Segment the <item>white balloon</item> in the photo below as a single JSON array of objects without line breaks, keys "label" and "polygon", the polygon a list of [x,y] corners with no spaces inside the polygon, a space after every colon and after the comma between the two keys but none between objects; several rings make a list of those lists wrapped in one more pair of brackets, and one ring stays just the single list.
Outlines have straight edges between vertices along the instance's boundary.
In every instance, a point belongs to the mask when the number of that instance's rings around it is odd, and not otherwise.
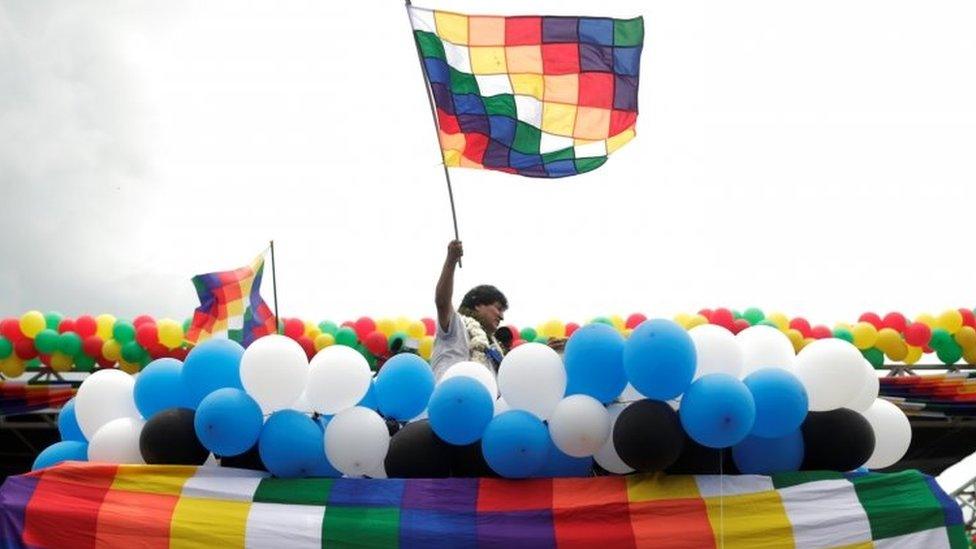
[{"label": "white balloon", "polygon": [[875,402],[879,395],[880,383],[877,371],[871,365],[867,360],[863,360],[865,380],[860,391],[852,400],[842,406],[859,412],[864,412],[870,408]]},{"label": "white balloon", "polygon": [[333,345],[323,349],[313,357],[309,371],[306,392],[307,399],[316,412],[331,415],[356,406],[368,392],[373,377],[366,359],[357,351],[345,345]]},{"label": "white balloon", "polygon": [[499,396],[495,401],[494,408],[494,416],[497,416],[507,411],[511,410],[511,406],[504,400],[504,398]]},{"label": "white balloon", "polygon": [[494,398],[498,396],[498,385],[494,373],[481,363],[473,361],[462,361],[449,367],[438,381],[438,385],[447,379],[458,376],[465,376],[470,377],[478,381],[485,386],[491,396]]},{"label": "white balloon", "polygon": [[796,357],[793,344],[785,334],[772,326],[756,325],[741,331],[735,337],[742,351],[743,359],[743,369],[740,376],[744,377],[757,370],[768,367],[776,367],[788,370],[792,370]]},{"label": "white balloon", "polygon": [[697,358],[697,364],[694,379],[713,373],[723,373],[739,377],[743,369],[743,356],[742,351],[734,335],[726,329],[720,326],[709,324],[703,324],[693,328],[687,332],[694,344]]},{"label": "white balloon", "polygon": [[245,391],[254,398],[266,414],[286,408],[294,402],[303,391],[308,373],[308,362],[305,352],[297,342],[285,336],[275,334],[256,339],[245,351],[241,359],[240,378]]},{"label": "white balloon", "polygon": [[619,415],[628,405],[619,403],[608,406],[607,410],[610,416],[610,433],[607,440],[599,451],[594,456],[596,463],[609,472],[617,474],[628,474],[635,470],[624,463],[617,453],[613,441],[613,428]]},{"label": "white balloon", "polygon": [[646,397],[638,391],[628,382],[623,390],[618,397],[619,402],[631,402],[645,399]]},{"label": "white balloon", "polygon": [[303,390],[299,396],[288,408],[305,413],[311,414],[316,411],[314,409],[308,401],[307,396],[306,390]]},{"label": "white balloon", "polygon": [[499,368],[498,383],[500,394],[512,408],[528,411],[545,421],[564,395],[566,387],[566,370],[558,353],[546,345],[534,342],[523,344],[510,351],[504,358]]},{"label": "white balloon", "polygon": [[849,403],[861,392],[866,381],[864,373],[864,358],[855,346],[843,339],[827,338],[814,341],[802,349],[797,356],[794,368],[794,373],[804,386],[809,397],[809,411],[830,411],[844,406]]},{"label": "white balloon", "polygon": [[577,394],[566,397],[557,404],[549,420],[549,431],[555,445],[564,453],[573,457],[590,457],[602,449],[610,434],[610,414],[601,402],[588,395]]},{"label": "white balloon", "polygon": [[347,476],[363,476],[375,471],[383,465],[389,447],[390,437],[386,423],[376,412],[364,407],[355,406],[339,412],[327,425],[324,437],[324,449],[329,462],[338,470]]},{"label": "white balloon", "polygon": [[96,372],[86,378],[79,388],[75,400],[75,410],[77,422],[86,439],[91,441],[98,430],[112,420],[123,418],[139,419],[141,416],[135,404],[133,395],[134,377],[120,370],[104,369]]},{"label": "white balloon", "polygon": [[865,466],[871,469],[878,469],[893,465],[903,457],[909,448],[912,436],[910,423],[903,411],[889,401],[882,399],[877,399],[862,415],[867,419],[875,433],[875,449]]},{"label": "white balloon", "polygon": [[144,464],[140,449],[139,440],[145,420],[127,417],[112,420],[100,428],[90,440],[88,448],[88,461],[121,464]]}]

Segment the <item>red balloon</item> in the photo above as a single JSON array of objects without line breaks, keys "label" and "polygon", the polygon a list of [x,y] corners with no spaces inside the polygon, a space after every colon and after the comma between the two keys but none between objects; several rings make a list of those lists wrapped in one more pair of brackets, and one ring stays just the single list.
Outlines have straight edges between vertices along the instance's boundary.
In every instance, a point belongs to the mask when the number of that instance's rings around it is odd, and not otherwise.
[{"label": "red balloon", "polygon": [[743,330],[749,328],[751,325],[748,320],[743,318],[739,318],[734,320],[731,332],[732,331],[735,334],[737,334]]},{"label": "red balloon", "polygon": [[152,359],[156,359],[168,356],[168,348],[161,344],[157,342],[145,347],[148,353]]},{"label": "red balloon", "polygon": [[972,310],[965,308],[960,308],[958,309],[963,319],[963,325],[972,327],[976,329],[976,316]]},{"label": "red balloon", "polygon": [[190,350],[186,348],[179,347],[174,349],[168,350],[168,356],[177,360],[184,361],[189,351]]},{"label": "red balloon", "polygon": [[58,326],[58,332],[61,333],[72,332],[76,332],[76,323],[73,319],[66,318],[62,319]]},{"label": "red balloon", "polygon": [[284,335],[297,341],[300,337],[304,336],[305,326],[301,319],[293,318],[285,319],[284,326]]},{"label": "red balloon", "polygon": [[51,365],[51,355],[43,354],[39,354],[37,357],[44,366],[50,367]]},{"label": "red balloon", "polygon": [[101,369],[114,369],[116,365],[115,361],[107,359],[103,357],[97,357],[96,361]]},{"label": "red balloon", "polygon": [[811,337],[811,326],[809,322],[805,318],[801,317],[796,317],[791,319],[789,323],[790,328],[798,330],[804,337]]},{"label": "red balloon", "polygon": [[728,308],[718,308],[713,311],[709,319],[710,323],[724,327],[730,330],[733,328],[734,322],[734,315]]},{"label": "red balloon", "polygon": [[914,322],[907,326],[904,333],[904,337],[907,344],[918,347],[927,347],[932,335],[931,330],[926,324],[918,322]]},{"label": "red balloon", "polygon": [[353,327],[359,339],[363,340],[372,333],[376,331],[376,323],[370,317],[361,317],[355,322]]},{"label": "red balloon", "polygon": [[525,343],[525,341],[521,339],[518,339],[512,342],[511,348],[513,349]]},{"label": "red balloon", "polygon": [[431,336],[435,335],[436,329],[436,325],[435,321],[431,318],[423,318],[422,321],[425,326],[426,335]]},{"label": "red balloon", "polygon": [[904,332],[907,326],[907,320],[905,316],[898,312],[889,312],[882,320],[883,327],[894,329],[900,333]]},{"label": "red balloon", "polygon": [[135,318],[132,323],[134,327],[138,329],[142,325],[147,323],[151,323],[155,324],[155,320],[151,316],[147,315],[140,315]]},{"label": "red balloon", "polygon": [[9,340],[14,343],[26,338],[21,331],[19,325],[19,320],[15,318],[8,318],[0,322],[0,335],[2,335]]},{"label": "red balloon", "polygon": [[374,355],[379,357],[387,354],[389,349],[387,337],[382,332],[374,331],[365,336],[363,343],[366,348]]},{"label": "red balloon", "polygon": [[158,339],[158,330],[155,323],[143,322],[136,330],[136,342],[147,350],[159,344]]},{"label": "red balloon", "polygon": [[308,337],[303,335],[297,339],[299,344],[303,349],[308,359],[311,360],[315,356],[316,352],[314,342]]},{"label": "red balloon", "polygon": [[83,339],[96,334],[97,330],[97,322],[92,316],[86,315],[82,315],[75,320],[74,331]]},{"label": "red balloon", "polygon": [[704,317],[710,322],[711,322],[711,317],[713,313],[711,309],[703,309],[699,310],[698,313],[696,313]]},{"label": "red balloon", "polygon": [[82,344],[82,351],[88,356],[92,358],[98,359],[101,355],[103,344],[103,339],[96,335],[91,335],[84,338]]},{"label": "red balloon", "polygon": [[34,346],[34,341],[25,337],[14,342],[14,353],[22,360],[30,360],[38,356],[38,352]]},{"label": "red balloon", "polygon": [[810,337],[817,339],[824,339],[834,337],[831,329],[824,325],[817,325],[810,329]]},{"label": "red balloon", "polygon": [[626,321],[625,325],[627,328],[634,329],[648,318],[644,315],[639,313],[634,313],[629,316]]},{"label": "red balloon", "polygon": [[875,328],[880,329],[884,327],[881,318],[876,313],[870,312],[866,312],[859,316],[859,321],[871,323]]},{"label": "red balloon", "polygon": [[571,337],[574,332],[580,328],[579,324],[572,322],[566,324],[565,332],[567,337]]}]

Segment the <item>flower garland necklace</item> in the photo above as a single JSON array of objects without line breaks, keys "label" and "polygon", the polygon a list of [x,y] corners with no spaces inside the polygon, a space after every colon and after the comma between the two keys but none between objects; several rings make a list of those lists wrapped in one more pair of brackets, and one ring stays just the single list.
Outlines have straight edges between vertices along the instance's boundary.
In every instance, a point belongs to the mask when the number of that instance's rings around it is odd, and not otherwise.
[{"label": "flower garland necklace", "polygon": [[495,338],[488,335],[486,331],[479,321],[471,315],[473,311],[465,309],[457,311],[464,325],[468,337],[469,347],[471,354],[471,360],[482,364],[496,373],[500,360],[493,357],[501,357],[503,353],[500,346]]}]

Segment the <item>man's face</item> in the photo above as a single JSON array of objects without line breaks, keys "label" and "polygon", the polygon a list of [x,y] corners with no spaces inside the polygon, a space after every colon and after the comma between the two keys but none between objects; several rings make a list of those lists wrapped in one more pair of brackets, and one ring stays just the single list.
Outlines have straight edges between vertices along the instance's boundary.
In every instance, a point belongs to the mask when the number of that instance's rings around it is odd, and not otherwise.
[{"label": "man's face", "polygon": [[479,321],[489,334],[493,334],[504,319],[504,315],[505,309],[500,302],[495,302],[490,304],[483,304],[475,306],[474,311]]}]

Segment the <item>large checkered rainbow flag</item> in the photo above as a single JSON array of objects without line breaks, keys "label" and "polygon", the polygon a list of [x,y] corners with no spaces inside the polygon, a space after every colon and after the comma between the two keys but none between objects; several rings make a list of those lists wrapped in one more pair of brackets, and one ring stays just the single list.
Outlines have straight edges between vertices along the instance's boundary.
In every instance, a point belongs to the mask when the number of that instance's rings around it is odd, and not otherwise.
[{"label": "large checkered rainbow flag", "polygon": [[0,490],[0,545],[7,548],[91,549],[105,547],[180,548],[462,547],[645,547],[732,548],[915,547],[929,549],[967,547],[961,509],[932,479],[915,471],[887,474],[842,475],[838,473],[810,472],[765,476],[681,476],[639,475],[568,479],[503,480],[499,479],[272,479],[253,471],[210,467],[109,465],[69,463],[7,479]]},{"label": "large checkered rainbow flag", "polygon": [[635,136],[639,68],[643,39],[643,18],[621,19],[583,17],[517,16],[512,17],[474,16],[409,7],[416,41],[436,108],[440,143],[445,165],[496,170],[533,177],[556,178],[587,172],[601,166],[611,154]]},{"label": "large checkered rainbow flag", "polygon": [[190,327],[186,333],[185,339],[190,343],[195,344],[212,336],[225,336],[246,346],[259,337],[274,333],[276,329],[276,319],[271,310],[261,297],[260,290],[264,264],[264,251],[250,265],[230,271],[216,272],[194,276],[192,280],[201,303],[194,313]]}]

